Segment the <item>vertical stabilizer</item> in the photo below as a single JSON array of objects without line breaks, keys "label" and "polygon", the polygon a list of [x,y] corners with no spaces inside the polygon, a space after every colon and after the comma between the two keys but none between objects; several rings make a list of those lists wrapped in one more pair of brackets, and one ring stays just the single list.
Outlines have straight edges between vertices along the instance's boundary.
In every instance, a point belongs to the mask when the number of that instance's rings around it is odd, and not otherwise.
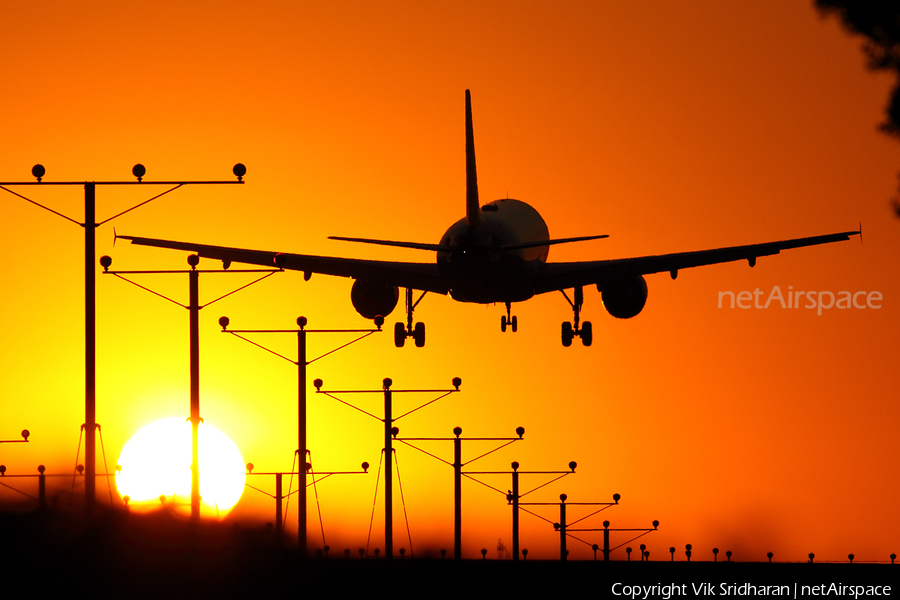
[{"label": "vertical stabilizer", "polygon": [[478,193],[475,155],[471,103],[470,91],[466,90],[465,94],[466,124],[466,222],[471,227],[480,224],[482,219],[480,208]]}]

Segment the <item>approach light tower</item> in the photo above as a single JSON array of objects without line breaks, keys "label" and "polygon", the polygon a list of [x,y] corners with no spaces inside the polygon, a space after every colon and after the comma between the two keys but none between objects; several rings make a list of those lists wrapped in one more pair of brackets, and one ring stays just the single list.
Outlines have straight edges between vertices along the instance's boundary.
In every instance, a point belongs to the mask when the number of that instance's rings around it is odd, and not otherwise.
[{"label": "approach light tower", "polygon": [[[393,479],[391,462],[394,458],[393,441],[399,433],[399,428],[393,425],[399,420],[451,394],[460,392],[462,381],[458,376],[451,379],[452,389],[392,389],[393,381],[389,378],[383,378],[381,390],[323,390],[323,379],[315,379],[313,383],[317,394],[324,394],[362,413],[383,423],[384,441],[383,455],[384,463],[384,519],[385,559],[393,559]],[[338,394],[370,394],[382,394],[384,399],[384,408],[383,417],[373,414],[337,397]],[[399,393],[438,393],[437,397],[397,416],[393,417],[393,394]]]},{"label": "approach light tower", "polygon": [[[200,416],[200,386],[199,311],[204,308],[250,286],[260,282],[276,273],[283,272],[279,269],[201,270],[197,268],[200,258],[196,253],[186,257],[190,270],[109,271],[113,259],[109,256],[101,257],[100,262],[105,274],[111,275],[182,307],[189,310],[189,361],[190,383],[190,421],[192,426],[191,495],[191,515],[193,519],[200,519],[200,472],[199,425],[203,420]],[[189,305],[184,305],[175,300],[128,279],[123,275],[170,274],[185,274],[189,275]],[[199,277],[201,273],[216,274],[252,273],[256,274],[265,273],[253,281],[202,305],[199,300]]]},{"label": "approach light tower", "polygon": [[[243,177],[246,173],[246,167],[239,162],[232,169],[237,179],[225,181],[143,181],[147,169],[141,164],[137,164],[131,169],[136,181],[42,181],[47,170],[39,163],[31,169],[36,181],[14,182],[0,182],[0,188],[34,205],[84,228],[85,236],[84,252],[85,278],[85,508],[90,513],[95,508],[96,446],[96,281],[95,242],[96,228],[186,185],[244,184]],[[156,185],[173,186],[167,190],[98,223],[96,219],[96,186],[135,185],[152,186]],[[9,189],[14,186],[84,186],[84,222],[80,222]]]},{"label": "approach light tower", "polygon": [[[301,550],[301,557],[305,558],[307,549],[307,500],[306,496],[307,476],[311,474],[306,467],[308,454],[307,439],[307,367],[313,363],[372,335],[381,331],[385,319],[381,316],[376,316],[374,320],[377,329],[306,329],[309,320],[304,316],[298,317],[296,321],[298,329],[228,329],[231,320],[226,316],[222,316],[218,322],[222,329],[222,333],[226,333],[251,344],[296,366],[298,370],[298,438],[299,472],[300,484],[297,501],[298,509],[298,543]],[[309,359],[307,355],[307,337],[309,333],[348,333],[361,334],[353,340],[314,358]],[[297,336],[298,351],[296,361],[248,338],[244,334],[274,334],[293,334]]]}]

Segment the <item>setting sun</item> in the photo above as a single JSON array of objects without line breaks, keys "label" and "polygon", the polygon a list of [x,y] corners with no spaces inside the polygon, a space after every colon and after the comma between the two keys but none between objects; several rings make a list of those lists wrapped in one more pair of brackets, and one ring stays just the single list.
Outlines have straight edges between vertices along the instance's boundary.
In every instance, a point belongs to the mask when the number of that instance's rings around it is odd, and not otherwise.
[{"label": "setting sun", "polygon": [[[129,506],[138,510],[158,507],[161,495],[165,497],[165,503],[185,512],[190,511],[191,477],[191,424],[183,418],[173,417],[159,420],[142,428],[123,447],[118,463],[122,468],[115,481],[120,496],[129,496]],[[209,424],[201,423],[199,433],[201,514],[211,516],[224,516],[241,497],[245,481],[243,459],[237,447],[228,437]]]}]

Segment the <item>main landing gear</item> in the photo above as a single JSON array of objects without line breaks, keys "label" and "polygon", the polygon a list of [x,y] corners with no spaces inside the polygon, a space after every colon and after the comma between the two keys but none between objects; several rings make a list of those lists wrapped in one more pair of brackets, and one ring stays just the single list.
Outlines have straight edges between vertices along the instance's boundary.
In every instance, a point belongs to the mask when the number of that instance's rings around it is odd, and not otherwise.
[{"label": "main landing gear", "polygon": [[415,308],[427,292],[423,291],[417,300],[413,304],[413,290],[410,288],[406,288],[406,305],[407,321],[406,326],[401,322],[396,322],[394,330],[394,336],[395,346],[399,348],[404,346],[407,337],[412,337],[416,347],[424,347],[425,343],[425,324],[420,322],[413,324],[413,312]]},{"label": "main landing gear", "polygon": [[507,311],[507,315],[501,317],[501,331],[506,333],[508,325],[514,334],[517,330],[517,316],[510,316],[511,310],[511,302],[505,302],[506,309]]},{"label": "main landing gear", "polygon": [[561,332],[562,342],[564,347],[568,347],[572,345],[573,338],[579,336],[584,346],[591,346],[593,337],[591,322],[587,321],[579,325],[580,313],[583,303],[583,290],[581,286],[574,288],[574,301],[570,299],[564,290],[560,290],[573,309],[574,317],[574,322],[562,322]]}]

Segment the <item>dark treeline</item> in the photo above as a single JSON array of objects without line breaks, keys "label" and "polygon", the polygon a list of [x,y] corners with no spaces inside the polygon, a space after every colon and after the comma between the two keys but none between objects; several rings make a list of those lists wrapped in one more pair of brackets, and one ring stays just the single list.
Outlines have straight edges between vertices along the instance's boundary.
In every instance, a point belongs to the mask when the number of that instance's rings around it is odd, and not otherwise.
[{"label": "dark treeline", "polygon": [[708,597],[692,591],[693,582],[733,585],[830,584],[875,586],[891,584],[900,565],[883,564],[815,563],[668,562],[669,557],[643,562],[466,560],[458,562],[438,557],[410,559],[361,558],[355,553],[332,552],[330,558],[311,556],[302,561],[295,546],[280,546],[271,528],[245,528],[214,522],[193,523],[163,511],[143,516],[115,510],[89,518],[69,513],[45,511],[16,515],[0,513],[0,542],[3,546],[0,587],[1,597],[19,597],[6,592],[22,593],[30,597],[57,593],[117,597],[185,598],[271,597],[301,593],[317,597],[347,597],[377,593],[394,597],[471,595],[564,594],[575,598],[589,592],[603,598],[628,597],[614,594],[613,584],[639,585],[672,584],[683,590],[677,597]]}]

